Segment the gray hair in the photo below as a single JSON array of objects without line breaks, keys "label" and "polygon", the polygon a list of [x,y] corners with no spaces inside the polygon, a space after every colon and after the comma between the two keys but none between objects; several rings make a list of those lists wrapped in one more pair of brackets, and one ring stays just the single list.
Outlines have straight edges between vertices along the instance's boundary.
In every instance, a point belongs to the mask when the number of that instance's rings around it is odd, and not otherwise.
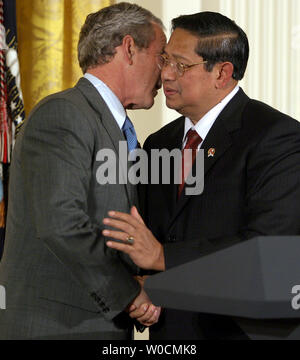
[{"label": "gray hair", "polygon": [[97,12],[88,15],[84,24],[81,28],[78,45],[78,62],[84,74],[89,67],[94,67],[100,64],[108,63],[116,53],[115,48],[122,44],[123,38],[127,35],[131,35],[137,47],[141,49],[148,48],[155,35],[152,23],[156,23],[163,28],[162,22],[149,11],[135,4],[123,2],[121,3],[106,7]]}]

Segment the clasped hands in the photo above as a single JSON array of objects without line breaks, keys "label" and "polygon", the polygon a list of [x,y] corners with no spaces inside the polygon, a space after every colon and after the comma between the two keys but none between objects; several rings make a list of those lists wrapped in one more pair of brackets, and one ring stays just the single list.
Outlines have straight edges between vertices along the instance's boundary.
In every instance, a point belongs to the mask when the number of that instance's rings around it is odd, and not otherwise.
[{"label": "clasped hands", "polygon": [[156,306],[153,304],[143,288],[145,277],[135,277],[138,282],[140,283],[141,287],[141,292],[128,307],[126,310],[131,318],[135,319],[145,326],[150,326],[158,322],[159,317],[161,312],[161,308]]},{"label": "clasped hands", "polygon": [[[151,269],[161,271],[165,271],[165,265],[163,247],[146,226],[136,207],[132,207],[130,214],[115,211],[111,211],[107,214],[111,217],[103,219],[103,223],[117,230],[103,230],[103,235],[107,237],[125,242],[129,236],[134,239],[133,243],[129,244],[111,241],[109,241],[105,244],[109,247],[121,251],[127,254],[138,267],[145,269]],[[153,305],[143,288],[145,277],[135,277],[141,286],[141,292],[127,309],[130,317],[136,319],[142,324],[146,326],[150,326],[156,323],[160,317],[161,308]]]}]

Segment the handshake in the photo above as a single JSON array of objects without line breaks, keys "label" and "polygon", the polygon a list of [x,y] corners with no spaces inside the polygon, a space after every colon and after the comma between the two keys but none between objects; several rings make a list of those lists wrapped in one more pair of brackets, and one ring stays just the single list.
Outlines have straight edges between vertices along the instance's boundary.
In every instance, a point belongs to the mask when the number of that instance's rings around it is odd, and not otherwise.
[{"label": "handshake", "polygon": [[[143,288],[144,280],[145,282],[146,277],[135,277],[138,282],[140,283],[141,287],[141,291],[139,295],[135,299],[128,307],[126,310],[131,318],[139,322],[140,324],[148,327],[158,322],[161,312],[161,308],[154,305],[146,293]],[[137,325],[137,329],[142,331],[143,327]]]}]

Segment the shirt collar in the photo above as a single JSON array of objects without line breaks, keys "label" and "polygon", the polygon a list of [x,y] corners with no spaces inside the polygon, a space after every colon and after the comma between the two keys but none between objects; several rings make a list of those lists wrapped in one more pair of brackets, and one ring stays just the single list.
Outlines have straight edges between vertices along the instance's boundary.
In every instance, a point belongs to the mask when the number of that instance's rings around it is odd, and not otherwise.
[{"label": "shirt collar", "polygon": [[187,117],[185,119],[185,124],[183,140],[183,145],[185,144],[186,140],[186,136],[187,132],[191,129],[195,130],[202,139],[203,142],[204,140],[215,121],[221,112],[225,107],[238,91],[239,90],[239,86],[237,84],[236,86],[221,102],[216,105],[210,110],[194,125],[192,121]]},{"label": "shirt collar", "polygon": [[102,81],[100,79],[89,73],[84,73],[84,77],[92,83],[95,87],[103,99],[110,110],[117,123],[120,128],[121,130],[122,128],[124,123],[127,115],[125,110],[119,99],[109,87]]}]

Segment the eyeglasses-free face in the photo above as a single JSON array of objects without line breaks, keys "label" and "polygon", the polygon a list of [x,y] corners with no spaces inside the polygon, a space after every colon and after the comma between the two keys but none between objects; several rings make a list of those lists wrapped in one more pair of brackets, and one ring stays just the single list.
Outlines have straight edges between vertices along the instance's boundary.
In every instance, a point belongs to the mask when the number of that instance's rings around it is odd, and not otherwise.
[{"label": "eyeglasses-free face", "polygon": [[199,65],[207,63],[207,61],[203,61],[198,63],[188,64],[183,63],[181,62],[177,62],[170,60],[166,54],[162,54],[158,56],[158,59],[157,64],[160,70],[161,70],[165,67],[170,65],[174,70],[178,76],[183,76],[186,71],[197,65]]}]

